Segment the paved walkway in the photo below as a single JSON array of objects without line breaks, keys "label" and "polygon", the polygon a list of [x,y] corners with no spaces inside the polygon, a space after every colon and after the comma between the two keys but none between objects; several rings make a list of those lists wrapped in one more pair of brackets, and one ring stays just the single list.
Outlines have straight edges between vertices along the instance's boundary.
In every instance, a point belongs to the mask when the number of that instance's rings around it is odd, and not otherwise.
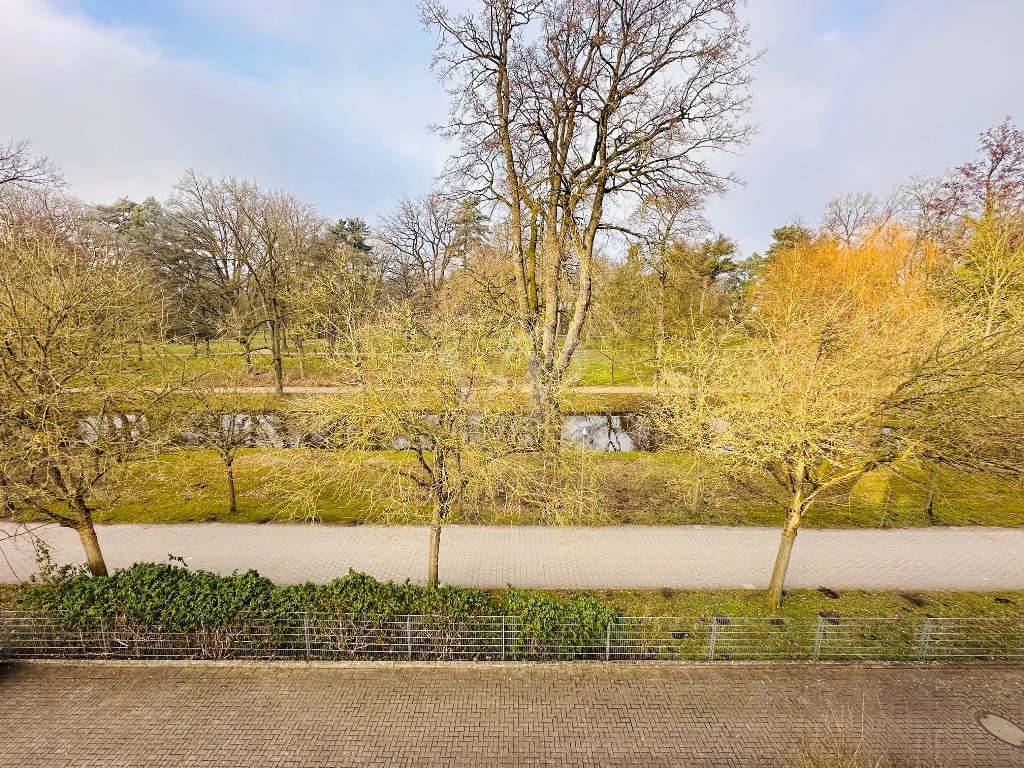
[{"label": "paved walkway", "polygon": [[[563,394],[590,395],[627,394],[645,394],[654,393],[655,389],[650,386],[633,386],[594,385],[586,386],[565,387]],[[336,386],[328,385],[286,385],[283,389],[284,395],[295,394],[318,394],[325,395],[354,393],[361,389],[355,385]],[[235,387],[220,387],[215,390],[224,393],[257,394],[276,394],[276,388],[269,386],[239,386]],[[524,387],[523,392],[530,391]]]},{"label": "paved walkway", "polygon": [[303,766],[688,766],[784,766],[801,756],[859,750],[863,760],[884,755],[897,765],[1007,767],[1024,765],[1024,750],[999,741],[979,726],[978,718],[988,711],[1018,724],[1024,723],[1024,667],[901,667],[605,665],[311,665],[95,664],[19,664],[0,668],[0,767]]},{"label": "paved walkway", "polygon": [[[581,528],[449,526],[443,530],[440,575],[443,582],[484,587],[609,588],[762,588],[767,583],[780,537],[777,529],[702,526]],[[278,583],[325,582],[355,568],[381,579],[422,579],[426,571],[428,538],[426,528],[369,526],[239,525],[211,524],[100,526],[98,534],[110,569],[141,561],[165,562],[169,554],[184,557],[188,566],[224,573],[253,568]],[[1024,529],[968,528],[881,530],[803,530],[797,539],[787,581],[789,587],[940,589],[988,590],[1024,588]],[[33,545],[27,537],[0,540],[0,583],[25,579],[35,570]],[[76,533],[50,526],[37,532],[48,544],[58,564],[84,560]],[[13,526],[0,524],[0,539],[14,531]]]}]

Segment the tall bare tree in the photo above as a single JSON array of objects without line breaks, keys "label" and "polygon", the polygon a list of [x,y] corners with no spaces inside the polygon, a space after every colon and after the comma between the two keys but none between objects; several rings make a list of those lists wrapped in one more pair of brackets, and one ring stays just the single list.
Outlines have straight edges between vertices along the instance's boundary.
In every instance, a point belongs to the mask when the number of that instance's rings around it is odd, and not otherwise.
[{"label": "tall bare tree", "polygon": [[656,378],[660,382],[668,337],[668,327],[669,299],[674,287],[674,256],[683,237],[703,229],[705,225],[702,219],[699,200],[693,192],[650,198],[644,201],[637,215],[639,227],[636,233],[643,257],[655,278],[655,366]]},{"label": "tall bare tree", "polygon": [[860,192],[843,194],[834,198],[826,205],[822,218],[821,227],[824,232],[848,245],[859,242],[877,232],[891,223],[896,213],[896,202],[894,198],[882,199],[871,193]]},{"label": "tall bare tree", "polygon": [[266,331],[277,392],[283,392],[284,378],[283,362],[290,308],[288,302],[297,275],[316,251],[314,246],[326,225],[313,209],[292,196],[276,190],[265,191],[248,181],[231,178],[217,180],[189,171],[179,184],[168,206],[179,256],[179,269],[197,289],[197,294],[223,334],[240,341],[248,362],[253,348],[253,338],[261,329]]},{"label": "tall bare tree", "polygon": [[193,316],[196,330],[204,336],[229,338],[239,342],[249,363],[253,336],[261,324],[251,304],[247,289],[247,273],[242,251],[248,249],[253,238],[245,221],[231,204],[231,199],[215,179],[190,170],[179,181],[166,205],[170,246],[166,249],[162,269],[179,285],[182,298],[188,305],[186,313]]},{"label": "tall bare tree", "polygon": [[315,245],[325,226],[324,220],[316,214],[314,209],[291,195],[278,191],[261,191],[253,185],[233,180],[226,183],[234,204],[253,235],[246,248],[240,249],[240,256],[247,270],[250,290],[268,332],[275,385],[278,394],[282,394],[284,385],[284,361],[288,324],[293,310],[289,300],[300,271],[314,265],[309,262],[318,255]]},{"label": "tall bare tree", "polygon": [[433,191],[415,199],[403,198],[391,213],[382,218],[375,231],[380,256],[386,266],[386,274],[391,284],[403,298],[423,297],[429,299],[436,296],[445,286],[453,271],[464,263],[464,243],[459,239],[466,234],[460,229],[460,216],[465,210],[457,197],[438,191]]},{"label": "tall bare tree", "polygon": [[299,348],[301,365],[305,339],[315,339],[328,347],[328,357],[341,358],[346,365],[358,367],[363,357],[362,330],[374,320],[385,305],[385,264],[371,249],[354,247],[337,225],[329,228],[313,245],[317,257],[302,266],[292,284],[288,301],[293,312],[288,325]]},{"label": "tall bare tree", "polygon": [[[509,219],[508,257],[513,265],[519,325],[531,348],[529,370],[535,409],[544,424],[552,422],[563,377],[580,342],[592,300],[595,249],[600,233],[629,199],[686,187],[718,191],[730,180],[708,164],[713,152],[743,145],[749,130],[738,122],[746,107],[750,65],[745,28],[737,21],[734,0],[485,0],[477,13],[453,14],[438,0],[424,0],[423,20],[440,33],[436,65],[454,101],[445,134],[461,141],[461,150],[451,163],[452,174],[503,212]],[[563,329],[559,317],[564,310],[568,318]]]}]

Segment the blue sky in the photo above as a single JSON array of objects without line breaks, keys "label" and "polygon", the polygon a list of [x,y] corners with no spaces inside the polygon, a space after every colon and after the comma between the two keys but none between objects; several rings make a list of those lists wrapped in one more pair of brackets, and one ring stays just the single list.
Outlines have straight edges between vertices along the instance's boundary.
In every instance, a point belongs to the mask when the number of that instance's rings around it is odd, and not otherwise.
[{"label": "blue sky", "polygon": [[[434,37],[420,26],[413,0],[333,1],[323,0],[0,0],[0,94],[13,108],[0,110],[0,139],[25,138],[63,167],[73,188],[87,200],[106,201],[122,196],[164,198],[186,168],[248,177],[305,197],[331,216],[360,215],[372,221],[404,195],[426,192],[449,150],[427,126],[444,119],[446,98],[429,69]],[[756,73],[752,118],[761,131],[742,155],[722,158],[719,165],[737,172],[747,183],[708,209],[714,228],[737,238],[746,253],[766,246],[772,228],[798,215],[813,223],[829,197],[848,191],[884,192],[910,176],[935,174],[970,157],[980,130],[1010,114],[1024,123],[1024,70],[1016,62],[1017,35],[1024,26],[1024,2],[1001,0],[753,0],[740,12],[750,25],[754,46],[768,50]]]}]

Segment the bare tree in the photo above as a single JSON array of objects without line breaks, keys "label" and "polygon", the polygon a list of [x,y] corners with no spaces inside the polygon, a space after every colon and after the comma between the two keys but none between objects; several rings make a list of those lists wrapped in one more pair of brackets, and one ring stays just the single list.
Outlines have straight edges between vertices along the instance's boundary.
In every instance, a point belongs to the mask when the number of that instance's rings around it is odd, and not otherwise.
[{"label": "bare tree", "polygon": [[31,142],[25,140],[17,141],[12,140],[0,145],[0,186],[8,185],[29,186],[59,186],[62,181],[62,174],[46,157],[34,155],[30,152]]},{"label": "bare tree", "polygon": [[229,337],[241,345],[248,365],[250,361],[252,337],[261,324],[251,303],[247,288],[247,273],[242,251],[248,248],[252,237],[246,222],[233,207],[218,182],[210,177],[190,170],[179,181],[167,203],[169,247],[163,267],[182,287],[182,297],[190,306],[188,312],[196,318],[197,327],[207,329],[208,335]]},{"label": "bare tree", "polygon": [[964,310],[967,316],[979,321],[986,337],[992,335],[1007,321],[1018,323],[1024,322],[1024,217],[1015,217],[989,212],[973,224],[971,233],[953,267],[947,273],[944,286],[947,292]]},{"label": "bare tree", "polygon": [[342,447],[360,450],[388,445],[409,451],[415,460],[412,467],[391,462],[385,470],[400,473],[424,489],[430,499],[428,583],[438,584],[442,525],[461,508],[468,490],[485,482],[490,467],[524,448],[514,436],[521,418],[516,405],[521,391],[514,381],[499,374],[516,367],[520,351],[508,341],[513,328],[497,328],[473,315],[442,307],[433,312],[414,311],[400,305],[365,329],[365,343],[375,354],[355,371],[361,385],[355,399],[317,399],[309,402],[314,421]]},{"label": "bare tree", "polygon": [[972,217],[978,220],[987,213],[1021,213],[1024,209],[1024,133],[1007,117],[1003,122],[988,129],[979,136],[978,159],[953,168],[941,179],[927,205],[935,215],[946,218]]},{"label": "bare tree", "polygon": [[223,465],[227,491],[227,513],[233,516],[237,510],[237,498],[234,463],[239,450],[252,444],[258,435],[257,420],[274,409],[276,403],[269,398],[265,399],[246,398],[244,406],[248,413],[239,412],[242,405],[237,397],[225,391],[224,382],[198,379],[190,382],[168,403],[167,410],[175,432],[180,434],[190,445],[215,452]]},{"label": "bare tree", "polygon": [[386,274],[392,285],[397,287],[399,295],[405,298],[421,297],[432,298],[442,290],[454,270],[462,264],[464,255],[459,247],[459,215],[462,210],[459,200],[437,190],[415,199],[403,198],[389,215],[383,217],[375,230],[381,256],[386,266]]},{"label": "bare tree", "polygon": [[92,520],[99,492],[110,493],[117,475],[130,460],[155,454],[160,448],[159,404],[167,387],[161,386],[159,373],[150,361],[146,386],[135,355],[125,354],[126,346],[143,342],[153,323],[151,293],[145,270],[124,259],[112,260],[108,251],[72,242],[51,232],[0,230],[0,479],[7,513],[51,520],[78,532],[93,574],[106,575],[106,568]]},{"label": "bare tree", "polygon": [[292,310],[289,326],[292,336],[300,347],[300,365],[304,348],[303,343],[306,338],[317,339],[328,346],[328,356],[342,359],[346,365],[358,367],[364,354],[362,332],[375,318],[384,305],[385,287],[384,264],[372,251],[357,249],[328,230],[315,246],[320,252],[316,259],[299,270],[296,280],[292,283],[288,302]]},{"label": "bare tree", "polygon": [[[714,151],[743,145],[749,131],[737,121],[746,107],[751,57],[747,53],[746,31],[736,19],[733,0],[484,0],[479,13],[455,15],[436,0],[424,0],[423,20],[441,34],[436,64],[454,100],[446,135],[460,139],[462,150],[451,162],[452,174],[508,215],[508,257],[513,265],[520,330],[530,343],[529,370],[535,409],[543,423],[552,423],[557,410],[557,393],[583,332],[592,298],[595,248],[598,236],[625,199],[689,187],[704,191],[723,189],[729,179],[713,170],[707,161]],[[563,329],[559,323],[563,308],[569,317]]]},{"label": "bare tree", "polygon": [[[771,607],[779,608],[790,557],[801,522],[820,496],[831,489],[846,487],[871,470],[919,459],[979,467],[969,434],[990,429],[974,417],[984,412],[992,394],[1021,379],[1020,362],[1007,338],[982,338],[929,298],[924,283],[907,279],[902,260],[913,239],[900,242],[869,243],[850,249],[830,239],[805,242],[775,255],[752,298],[758,308],[728,334],[680,348],[673,386],[663,390],[667,428],[683,448],[763,473],[782,491],[787,512],[780,547],[767,593]],[[958,428],[950,429],[950,414],[959,414]]]},{"label": "bare tree", "polygon": [[283,392],[284,378],[283,364],[289,311],[288,301],[296,276],[315,252],[315,245],[326,225],[313,209],[287,193],[262,190],[250,182],[232,178],[218,180],[189,171],[178,186],[168,205],[179,250],[180,272],[192,284],[222,333],[239,341],[248,362],[253,351],[253,336],[262,329],[266,330],[277,392]]},{"label": "bare tree", "polygon": [[827,204],[822,216],[821,229],[826,233],[847,245],[851,245],[865,239],[891,223],[896,212],[896,203],[894,199],[882,199],[871,193],[858,192],[845,194],[835,197]]},{"label": "bare tree", "polygon": [[247,183],[230,180],[226,185],[235,206],[253,237],[239,253],[247,271],[251,293],[261,310],[260,315],[268,330],[275,385],[278,394],[283,394],[284,378],[283,364],[287,329],[292,309],[289,300],[298,275],[314,256],[316,243],[326,224],[311,207],[291,195],[278,191],[264,192]]},{"label": "bare tree", "polygon": [[655,310],[655,371],[659,384],[662,375],[668,331],[669,298],[673,287],[673,254],[682,238],[687,235],[704,229],[706,225],[701,214],[700,200],[692,192],[647,199],[638,212],[639,240],[645,258],[652,271],[656,281]]}]

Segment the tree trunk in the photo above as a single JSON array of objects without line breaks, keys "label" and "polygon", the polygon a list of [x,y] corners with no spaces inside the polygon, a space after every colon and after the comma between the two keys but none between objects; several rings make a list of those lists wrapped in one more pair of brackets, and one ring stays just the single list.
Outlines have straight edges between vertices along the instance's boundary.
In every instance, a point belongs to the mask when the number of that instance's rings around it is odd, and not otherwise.
[{"label": "tree trunk", "polygon": [[91,517],[87,511],[84,517],[79,523],[76,528],[85,552],[89,568],[94,576],[107,576],[108,573]]},{"label": "tree trunk", "polygon": [[225,459],[227,484],[229,500],[229,514],[233,515],[237,512],[236,497],[236,492],[233,471],[233,459]]},{"label": "tree trunk", "polygon": [[243,348],[244,357],[245,361],[246,373],[248,375],[252,374],[253,365],[252,364],[252,352],[250,342],[246,339],[238,339]]},{"label": "tree trunk", "polygon": [[428,585],[435,588],[439,583],[439,554],[441,534],[442,517],[439,505],[435,503],[429,530],[430,537],[429,540]]},{"label": "tree trunk", "polygon": [[299,379],[301,380],[305,379],[305,357],[304,342],[302,342],[300,338],[295,339],[295,345],[298,352],[299,364]]},{"label": "tree trunk", "polygon": [[282,339],[283,325],[279,318],[275,318],[270,323],[271,343],[272,361],[275,379],[275,390],[278,395],[283,395],[283,364]]},{"label": "tree trunk", "polygon": [[667,336],[666,327],[666,302],[667,292],[666,288],[667,272],[661,272],[659,276],[658,284],[657,319],[655,350],[655,385],[660,388],[664,377],[664,365],[665,345]]},{"label": "tree trunk", "polygon": [[936,492],[936,476],[934,472],[930,476],[929,490],[926,502],[925,511],[929,524],[935,524],[934,505],[934,500]]},{"label": "tree trunk", "polygon": [[709,280],[707,278],[702,284],[699,296],[698,309],[698,318],[703,319],[705,311],[707,293],[710,287]]},{"label": "tree trunk", "polygon": [[546,454],[558,453],[561,430],[560,408],[558,402],[559,376],[546,363],[540,354],[534,354],[528,362],[528,377],[533,403],[534,418],[538,429],[538,448]]},{"label": "tree trunk", "polygon": [[782,535],[768,590],[768,603],[773,612],[777,612],[781,607],[785,579],[789,564],[791,554],[806,503],[798,495],[792,503]]}]

